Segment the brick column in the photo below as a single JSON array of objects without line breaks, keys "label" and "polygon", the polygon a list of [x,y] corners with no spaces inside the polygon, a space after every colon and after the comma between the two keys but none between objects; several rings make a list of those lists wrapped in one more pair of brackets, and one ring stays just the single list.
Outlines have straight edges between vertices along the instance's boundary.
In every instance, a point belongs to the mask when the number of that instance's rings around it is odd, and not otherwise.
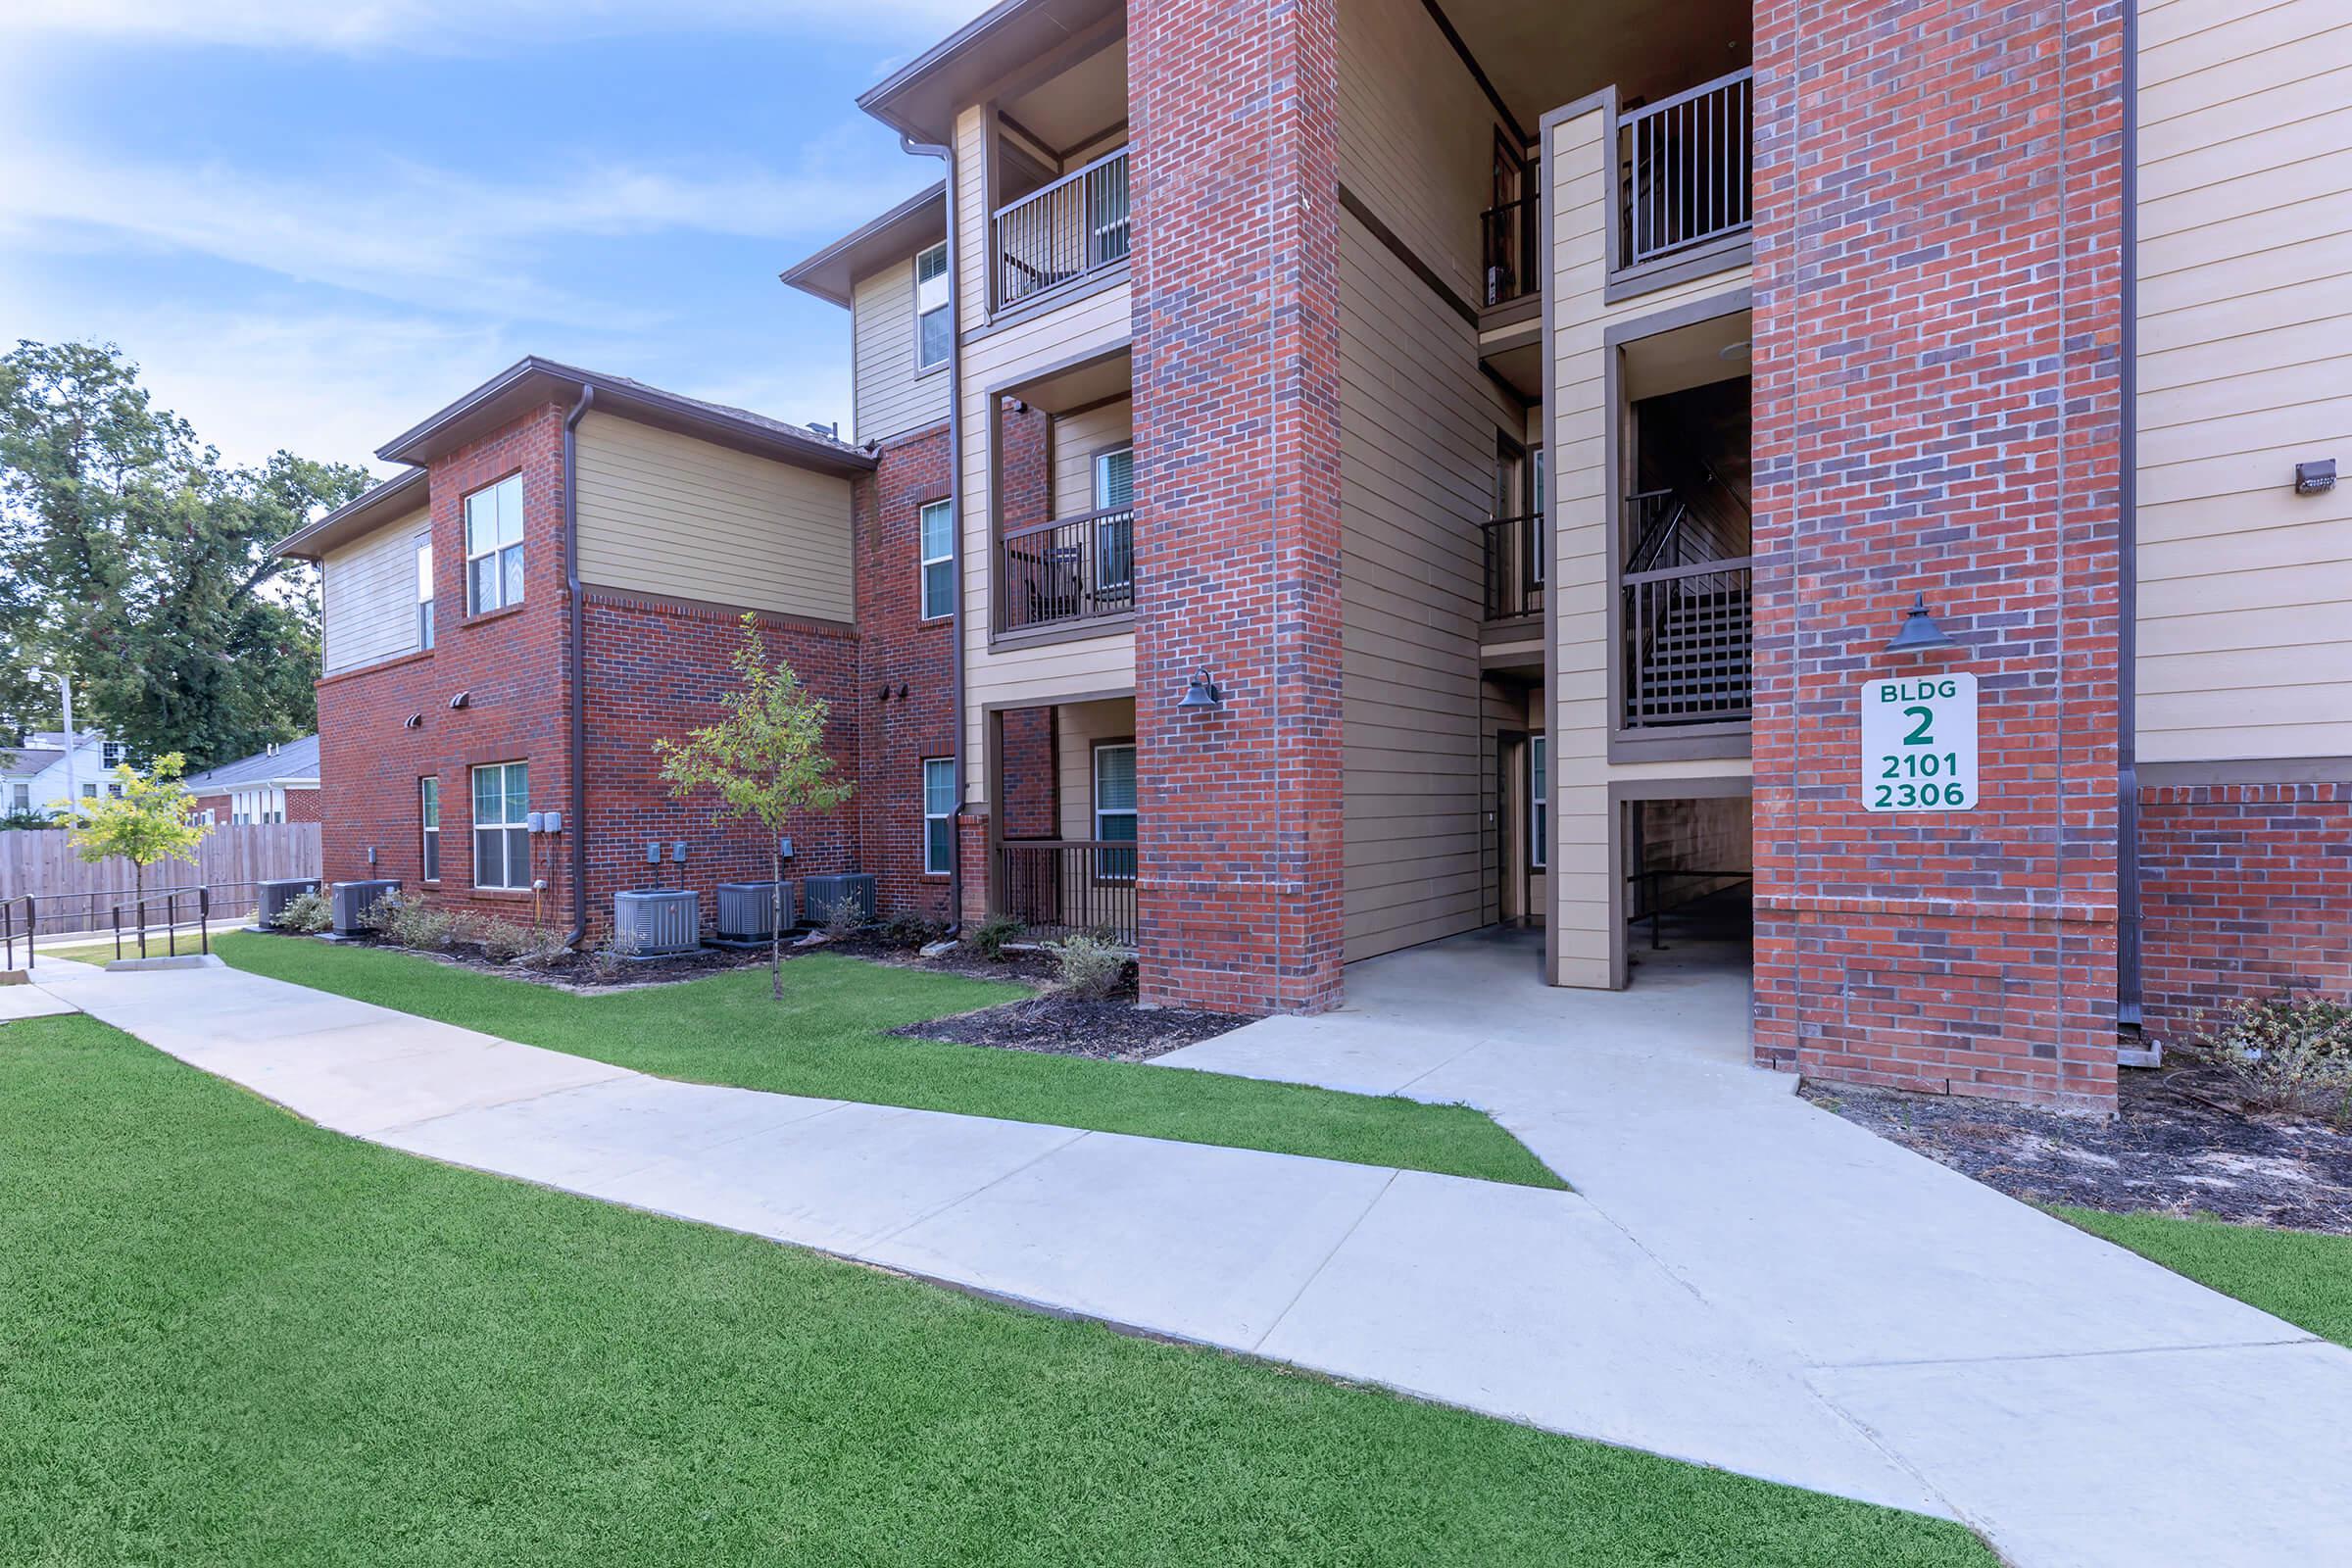
[{"label": "brick column", "polygon": [[[2104,1109],[2114,1101],[2123,21],[2115,0],[2058,0],[2002,9],[1956,3],[1829,5],[1764,0],[1756,8],[1755,449],[1757,1049],[1760,1059],[1819,1076]],[[1866,675],[1975,672],[1981,684],[1982,804],[1969,812],[1873,816],[1859,809],[1858,685]],[[1881,652],[1918,590],[1961,647],[1898,660]]]},{"label": "brick column", "polygon": [[[1136,639],[1136,691],[1142,808],[1139,887],[1145,997],[1152,1001],[1265,1010],[1319,1009],[1339,997],[1342,931],[1336,0],[1137,0],[1129,9],[1135,246],[1133,264],[1138,570],[1144,586]],[[1226,693],[1221,712],[1181,714],[1174,708],[1194,670],[1204,666]]]}]

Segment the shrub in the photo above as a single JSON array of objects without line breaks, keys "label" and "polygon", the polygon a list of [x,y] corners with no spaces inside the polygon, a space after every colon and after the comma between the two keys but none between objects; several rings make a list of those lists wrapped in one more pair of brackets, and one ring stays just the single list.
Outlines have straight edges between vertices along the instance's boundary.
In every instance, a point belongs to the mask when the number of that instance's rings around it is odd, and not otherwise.
[{"label": "shrub", "polygon": [[990,916],[967,931],[964,941],[976,954],[992,961],[1003,961],[1006,946],[1021,940],[1026,933],[1025,924],[1009,915],[999,914]]},{"label": "shrub", "polygon": [[290,900],[272,921],[279,929],[298,934],[321,934],[332,927],[332,905],[330,895],[323,889],[315,889],[301,894]]},{"label": "shrub", "polygon": [[902,911],[891,916],[881,925],[880,938],[892,946],[908,949],[918,949],[942,938],[946,928],[939,922],[909,911]]},{"label": "shrub", "polygon": [[587,968],[599,979],[612,980],[621,974],[638,950],[636,942],[615,931],[590,950],[586,957]]},{"label": "shrub", "polygon": [[495,963],[511,962],[534,951],[538,937],[533,931],[513,921],[497,918],[488,918],[480,921],[471,932],[472,939],[479,944],[486,958]]},{"label": "shrub", "polygon": [[1093,1001],[1106,998],[1121,989],[1131,960],[1124,949],[1091,935],[1073,935],[1051,947],[1061,989],[1076,997]]},{"label": "shrub", "polygon": [[404,899],[395,893],[388,893],[368,910],[367,922],[386,940],[404,948],[431,952],[446,951],[459,938],[461,921],[456,913],[434,907],[421,899]]},{"label": "shrub", "polygon": [[819,928],[828,940],[841,940],[858,935],[866,924],[860,900],[846,894],[835,898],[820,911],[811,911],[818,915]]},{"label": "shrub", "polygon": [[2205,1050],[2234,1077],[2239,1097],[2251,1107],[2285,1111],[2343,1115],[2352,1108],[2352,1004],[2283,993],[2272,999],[2242,1003],[2229,1009],[2200,1038]]}]

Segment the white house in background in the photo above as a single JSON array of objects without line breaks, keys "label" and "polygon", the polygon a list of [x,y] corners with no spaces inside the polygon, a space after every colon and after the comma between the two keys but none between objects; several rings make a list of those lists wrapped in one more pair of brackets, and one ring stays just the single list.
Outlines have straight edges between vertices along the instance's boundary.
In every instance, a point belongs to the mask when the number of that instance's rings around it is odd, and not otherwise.
[{"label": "white house in background", "polygon": [[319,786],[319,746],[315,734],[270,746],[264,751],[192,776],[183,781],[195,799],[198,818],[208,825],[318,821],[318,793]]},{"label": "white house in background", "polygon": [[119,796],[122,786],[110,777],[113,768],[126,759],[125,748],[95,729],[82,729],[72,751],[72,766],[69,770],[67,736],[62,732],[28,732],[18,746],[0,751],[0,811],[41,811],[55,816],[54,804],[68,797],[70,788],[82,799],[96,799],[102,791]]}]

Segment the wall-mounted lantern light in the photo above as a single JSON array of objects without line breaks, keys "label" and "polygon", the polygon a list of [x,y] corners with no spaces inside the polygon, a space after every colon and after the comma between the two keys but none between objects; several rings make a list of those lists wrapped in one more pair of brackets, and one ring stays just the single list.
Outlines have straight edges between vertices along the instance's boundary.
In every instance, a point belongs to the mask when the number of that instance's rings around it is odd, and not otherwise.
[{"label": "wall-mounted lantern light", "polygon": [[421,712],[410,714],[404,721],[404,729],[413,730],[420,728],[422,720]]},{"label": "wall-mounted lantern light", "polygon": [[1905,617],[1897,633],[1886,646],[1886,652],[1894,654],[1917,653],[1955,646],[1955,640],[1941,628],[1925,605],[1924,592],[1915,595],[1914,605],[1905,612]]},{"label": "wall-mounted lantern light", "polygon": [[453,695],[449,700],[448,707],[452,710],[464,710],[469,707],[469,691],[462,690]]},{"label": "wall-mounted lantern light", "polygon": [[1203,668],[1196,672],[1178,705],[1179,710],[1201,711],[1222,710],[1225,694],[1211,679],[1207,670]]}]

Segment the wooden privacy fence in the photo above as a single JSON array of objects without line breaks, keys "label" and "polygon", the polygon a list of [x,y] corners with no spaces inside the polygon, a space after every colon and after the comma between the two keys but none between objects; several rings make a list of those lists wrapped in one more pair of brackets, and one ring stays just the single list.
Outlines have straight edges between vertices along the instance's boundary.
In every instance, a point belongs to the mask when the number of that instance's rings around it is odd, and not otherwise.
[{"label": "wooden privacy fence", "polygon": [[[113,907],[133,908],[133,867],[118,858],[87,863],[73,850],[66,829],[0,831],[0,901],[35,900],[39,933],[109,930]],[[172,858],[148,867],[144,892],[154,896],[175,890],[209,889],[212,915],[240,918],[254,908],[259,881],[320,875],[320,828],[317,822],[217,825],[200,841],[192,861]]]}]

